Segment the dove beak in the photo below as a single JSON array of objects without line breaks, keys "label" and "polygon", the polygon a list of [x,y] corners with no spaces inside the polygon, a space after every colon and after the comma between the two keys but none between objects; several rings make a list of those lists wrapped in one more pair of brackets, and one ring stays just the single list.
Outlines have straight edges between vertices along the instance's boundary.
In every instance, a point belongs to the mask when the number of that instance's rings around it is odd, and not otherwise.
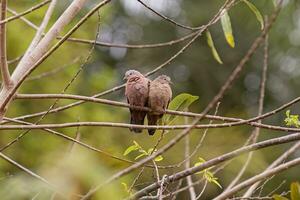
[{"label": "dove beak", "polygon": [[174,84],[171,80],[170,83],[171,85],[175,85]]},{"label": "dove beak", "polygon": [[125,76],[124,75],[123,80],[126,80],[128,78]]}]

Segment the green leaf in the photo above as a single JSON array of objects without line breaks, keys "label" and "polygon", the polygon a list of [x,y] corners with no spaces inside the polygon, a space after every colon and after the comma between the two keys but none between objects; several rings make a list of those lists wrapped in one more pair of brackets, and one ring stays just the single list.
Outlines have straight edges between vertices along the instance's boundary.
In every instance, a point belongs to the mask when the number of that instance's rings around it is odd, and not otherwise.
[{"label": "green leaf", "polygon": [[134,145],[128,147],[123,154],[125,156],[132,152],[133,151],[135,151],[139,149],[139,145],[138,147],[135,143]]},{"label": "green leaf", "polygon": [[212,183],[216,184],[216,185],[222,189],[222,188],[221,184],[217,181],[217,178],[213,178],[215,179],[212,179]]},{"label": "green leaf", "polygon": [[247,0],[243,0],[244,4],[245,2],[246,4],[251,10],[255,15],[260,24],[262,31],[264,27],[264,21],[262,16],[258,9],[253,4]]},{"label": "green leaf", "polygon": [[123,186],[125,191],[128,193],[128,187],[126,183],[122,182],[121,183]]},{"label": "green leaf", "polygon": [[290,188],[291,192],[290,194],[291,200],[300,200],[300,184],[297,182],[293,182],[292,184],[291,182]]},{"label": "green leaf", "polygon": [[287,110],[286,113],[286,117],[289,118],[290,114],[290,110]]},{"label": "green leaf", "polygon": [[146,153],[142,153],[136,157],[135,156],[135,160],[136,160],[142,157],[148,155]]},{"label": "green leaf", "polygon": [[289,200],[289,199],[280,195],[276,195],[278,194],[271,196],[275,199],[273,200]]},{"label": "green leaf", "polygon": [[299,115],[292,115],[290,114],[290,110],[289,110],[287,111],[286,112],[286,117],[284,121],[285,122],[287,126],[294,126],[298,128],[299,126],[300,128]]},{"label": "green leaf", "polygon": [[[170,110],[183,110],[187,108],[195,101],[200,98],[198,96],[194,96],[187,93],[182,93],[178,95],[170,102],[169,107]],[[171,115],[165,115],[163,121],[166,124],[170,124],[175,121],[175,119],[179,116]]]},{"label": "green leaf", "polygon": [[223,14],[221,18],[221,23],[225,37],[228,44],[233,48],[235,47],[235,43],[233,33],[232,35],[232,30],[231,21],[229,16],[227,10],[223,10]]},{"label": "green leaf", "polygon": [[218,63],[223,64],[223,63],[214,45],[214,43],[210,32],[208,30],[206,31],[207,43],[208,45],[211,49],[213,56]]},{"label": "green leaf", "polygon": [[163,157],[160,155],[158,156],[154,159],[157,163],[158,162],[163,160]]},{"label": "green leaf", "polygon": [[151,155],[152,151],[153,153],[157,151],[156,148],[153,152],[153,148],[149,148],[151,149],[148,149],[147,154],[150,155]]}]

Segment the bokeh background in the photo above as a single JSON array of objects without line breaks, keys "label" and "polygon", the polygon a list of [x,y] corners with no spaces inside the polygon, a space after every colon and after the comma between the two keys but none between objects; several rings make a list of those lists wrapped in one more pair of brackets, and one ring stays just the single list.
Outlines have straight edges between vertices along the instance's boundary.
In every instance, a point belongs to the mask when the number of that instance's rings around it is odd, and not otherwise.
[{"label": "bokeh background", "polygon": [[[91,96],[123,83],[123,75],[127,69],[136,69],[144,73],[150,71],[176,53],[186,42],[158,48],[132,49],[96,46],[91,53],[91,58],[86,62],[92,45],[67,42],[31,74],[31,78],[54,69],[63,67],[59,72],[47,77],[25,81],[19,91],[21,93],[60,93],[82,65],[83,70],[66,93]],[[260,25],[253,13],[244,3],[238,3],[229,12],[236,44],[235,48],[229,47],[225,40],[220,22],[209,28],[215,45],[224,64],[218,64],[212,55],[204,35],[199,38],[182,54],[177,59],[155,74],[150,78],[154,78],[160,74],[165,74],[171,77],[173,82],[173,94],[189,93],[200,97],[189,109],[194,112],[201,112],[218,91],[260,32]],[[8,156],[57,185],[70,192],[85,193],[91,186],[101,182],[114,173],[129,165],[75,145],[73,151],[69,153],[71,142],[39,130],[33,130],[23,138],[4,152]],[[186,35],[188,31],[167,22],[152,13],[137,2],[132,0],[113,1],[100,10],[100,21],[95,13],[72,37],[95,40],[99,22],[99,34],[98,41],[125,44],[150,44],[170,41]],[[270,44],[268,78],[267,82],[264,112],[274,109],[299,95],[300,59],[300,3],[295,0],[286,0],[275,24],[270,33]],[[218,114],[224,116],[247,118],[257,115],[260,77],[263,64],[263,48],[260,48],[248,63],[240,76],[221,102]],[[153,146],[159,137],[159,133],[150,138],[146,132],[137,135],[132,133],[127,129],[100,127],[80,127],[79,130],[72,128],[57,130],[74,138],[77,130],[81,133],[81,141],[119,157],[134,160],[135,154],[123,157],[123,151],[135,141],[147,149]],[[164,0],[147,0],[146,3],[158,11],[183,24],[198,26],[207,23],[219,9],[224,2],[219,0],[201,1]],[[1,199],[30,199],[37,195],[37,199],[50,199],[53,194],[46,186],[5,161],[0,160],[0,189]],[[55,114],[48,114],[41,123],[57,123],[83,121],[129,122],[129,113],[128,109],[92,103],[87,103]],[[193,165],[200,156],[207,160],[242,146],[249,136],[253,128],[246,126],[209,130],[203,144],[191,161]],[[22,55],[32,40],[36,31],[21,20],[9,22],[7,35],[8,59],[11,60]],[[291,145],[287,144],[256,151],[243,179],[259,173]],[[14,117],[46,110],[55,100],[15,100],[9,108],[7,116]],[[138,172],[138,170],[96,193],[95,199],[122,199],[127,195],[121,183],[131,184]],[[275,177],[264,186],[263,195],[275,189],[284,179],[286,183],[278,189],[278,193],[287,190],[291,181],[299,180],[300,174],[298,166]],[[245,161],[246,156],[240,156],[216,175],[221,185],[226,186],[235,176]],[[160,164],[164,165],[175,164],[184,158],[184,140],[163,155],[164,159]],[[8,2],[8,7],[19,12],[25,10],[42,1],[19,0]],[[264,16],[270,14],[274,8],[272,1],[268,0],[252,1]],[[147,168],[135,188],[135,191],[154,181],[154,171]],[[0,146],[4,146],[20,134],[21,131],[0,131]],[[41,21],[47,6],[26,15],[26,18],[38,26]],[[59,1],[48,27],[49,28],[72,1]],[[281,112],[262,121],[269,124],[284,125],[285,112]],[[66,29],[65,33],[90,9],[99,1],[91,0]],[[210,199],[223,190],[210,183],[202,199]],[[124,89],[102,97],[109,99],[125,102]],[[280,132],[261,130],[260,140],[288,134]],[[193,130],[191,134],[191,150],[195,147],[204,130]],[[173,131],[166,135],[161,145],[165,144],[179,132]],[[181,169],[161,170],[160,174],[171,174]],[[298,104],[291,107],[292,113],[299,113]],[[188,192],[179,194],[178,199],[187,199]],[[58,105],[69,104],[71,100],[60,100]],[[193,175],[193,181],[199,180],[201,175]],[[9,65],[11,73],[17,63]],[[202,185],[196,187],[197,194],[201,191]],[[185,123],[183,119],[178,119],[177,124]],[[27,120],[34,123],[37,118]],[[292,156],[300,156],[299,151]]]}]

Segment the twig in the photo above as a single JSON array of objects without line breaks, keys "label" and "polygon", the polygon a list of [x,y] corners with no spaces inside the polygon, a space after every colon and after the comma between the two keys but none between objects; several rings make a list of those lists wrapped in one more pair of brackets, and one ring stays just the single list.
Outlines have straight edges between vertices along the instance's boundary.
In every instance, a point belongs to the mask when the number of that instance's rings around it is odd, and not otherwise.
[{"label": "twig", "polygon": [[[52,41],[56,38],[60,32],[75,16],[80,10],[83,6],[87,0],[74,0],[68,8],[64,12],[61,16],[51,28],[45,36],[31,53],[27,57],[23,57],[24,60],[22,65],[18,65],[14,72],[11,79],[15,82],[13,87],[9,90],[0,92],[0,110],[5,108],[18,88],[27,76],[46,58],[65,41],[62,39],[59,43],[55,45],[48,51],[47,50]],[[84,22],[94,13],[90,11],[86,16],[79,21],[80,22],[68,32],[65,37],[67,38],[71,34]],[[104,0],[100,5],[100,7],[106,4],[110,0]],[[0,121],[2,121],[2,117],[0,115]],[[95,12],[97,10],[91,9]]]},{"label": "twig", "polygon": [[[262,115],[263,111],[264,103],[265,90],[267,77],[268,61],[268,33],[265,38],[264,53],[264,59],[262,73],[261,77],[260,90],[259,100],[258,111],[258,116]],[[230,189],[235,185],[237,184],[240,179],[243,175],[251,160],[253,156],[253,152],[250,152],[247,157],[247,159],[245,163],[242,168],[237,175],[233,180],[228,186],[224,192],[225,192]],[[255,143],[257,140],[260,132],[260,128],[258,127],[256,127],[253,132],[252,134],[253,136],[252,143]],[[261,123],[261,119],[256,122]],[[266,18],[266,22],[267,24],[267,20]]]},{"label": "twig", "polygon": [[[271,139],[260,142],[246,146],[240,148],[233,151],[214,158],[210,160],[205,162],[200,165],[192,167],[186,170],[181,171],[167,178],[167,182],[170,183],[174,182],[187,176],[208,168],[216,165],[225,161],[231,160],[231,159],[248,152],[268,147],[268,146],[272,146],[289,142],[296,141],[300,139],[300,133],[295,133],[290,135]],[[131,199],[139,198],[148,193],[155,190],[159,187],[159,184],[155,183],[153,183],[131,196]]]},{"label": "twig", "polygon": [[70,63],[64,65],[60,67],[55,68],[52,70],[39,74],[35,76],[29,77],[25,80],[25,82],[29,81],[33,81],[37,80],[50,76],[54,75],[59,72],[60,72],[65,69],[71,66],[77,62],[78,62],[79,58],[78,56],[77,58],[76,58]]},{"label": "twig", "polygon": [[[188,155],[190,155],[190,138],[188,135],[185,139],[185,153],[184,157],[185,163],[185,169],[191,168],[190,167],[190,158],[192,158]],[[187,176],[186,179],[188,187],[189,185],[189,190],[190,200],[196,200],[196,195],[194,187],[192,185],[193,183],[192,178],[191,176]],[[185,124],[188,124],[188,119],[189,118],[185,117]]]},{"label": "twig", "polygon": [[[283,154],[272,163],[265,171],[273,168],[277,166],[283,162],[293,153],[300,148],[300,142],[298,142],[295,144]],[[243,198],[249,198],[258,186],[260,183],[260,181],[259,181],[254,184],[247,190],[243,196]]]},{"label": "twig", "polygon": [[[4,24],[0,24],[0,66],[1,76],[2,74],[3,87],[7,89],[11,86],[11,80],[9,70],[8,70],[6,46],[6,25]],[[0,20],[5,20],[6,16],[6,11],[7,1],[5,0],[1,0],[1,11]],[[1,112],[5,112],[0,109],[0,114],[1,116]]]},{"label": "twig", "polygon": [[[285,131],[300,131],[296,128],[292,128],[277,126],[268,125],[255,122],[256,121],[273,115],[279,112],[300,101],[300,96],[282,105],[277,108],[262,115],[257,116],[253,118],[247,119],[233,118],[225,117],[210,115],[205,115],[202,113],[196,113],[168,110],[164,113],[175,115],[185,116],[192,117],[202,117],[210,119],[225,121],[230,121],[233,123],[213,124],[207,125],[208,128],[218,128],[235,126],[247,124],[253,126],[272,130]],[[146,107],[135,106],[131,106],[125,103],[104,99],[100,99],[96,98],[77,95],[63,94],[19,94],[14,98],[19,99],[42,99],[47,98],[45,99],[55,98],[74,99],[78,99],[91,102],[100,103],[117,106],[124,107],[129,107],[133,109],[148,111],[152,111]],[[15,119],[21,120],[29,118],[37,114],[32,114],[28,115],[14,118]],[[5,121],[0,123],[1,124],[5,124]],[[39,113],[37,116],[40,116]],[[46,112],[40,112],[45,113]]]},{"label": "twig", "polygon": [[[224,5],[223,5],[219,11],[203,28],[196,32],[197,36],[199,33],[199,35],[204,31],[211,25],[215,24],[220,18],[221,16],[221,14],[224,8],[230,8],[228,7],[232,6],[232,1],[229,5],[230,0],[227,0]],[[184,50],[191,44],[189,43],[186,45],[181,49],[173,56],[165,62],[162,64],[158,66],[153,70],[145,74],[147,76],[151,75],[164,67],[169,64],[177,57],[184,52]],[[60,107],[50,111],[49,113],[52,113],[61,111],[84,103],[84,101],[79,101],[62,107]],[[111,89],[100,93],[93,96],[94,97],[98,97],[103,96],[110,93],[117,91],[121,89],[126,85],[124,83],[123,85],[117,86]],[[34,116],[40,116],[42,115],[47,111],[38,113],[35,115]],[[13,90],[9,95],[10,96],[14,95],[12,94]],[[195,37],[191,40],[195,40],[196,39],[196,35]],[[3,103],[6,104],[8,100],[7,100]],[[25,79],[26,75],[25,74],[23,79]],[[47,57],[47,55],[43,56],[46,57]],[[65,37],[65,39],[67,38],[69,37]],[[1,107],[1,103],[0,101],[0,105]],[[53,52],[55,50],[54,48]],[[52,52],[52,50],[49,51]],[[31,116],[32,118],[33,116],[33,115]],[[42,60],[44,59],[39,59]]]},{"label": "twig", "polygon": [[16,167],[20,169],[31,176],[46,184],[47,185],[53,190],[64,196],[62,192],[58,190],[58,188],[56,186],[49,182],[47,180],[31,171],[18,163],[5,155],[4,154],[0,152],[0,157],[10,163]]},{"label": "twig", "polygon": [[[55,131],[51,129],[41,129],[55,135],[63,138],[79,145],[83,147],[98,153],[102,154],[106,156],[114,159],[120,161],[127,163],[135,163],[135,162],[121,158],[120,158],[109,153],[94,147],[80,141],[68,136],[61,133],[57,131]],[[18,120],[17,120],[6,118],[6,120],[10,120],[14,122],[23,124],[32,125],[31,123]],[[165,166],[158,166],[158,168],[169,168],[171,167]],[[151,165],[145,165],[145,167],[149,167],[153,168],[155,166]],[[4,148],[5,150],[5,146],[0,149],[0,153]]]},{"label": "twig", "polygon": [[42,35],[46,28],[54,10],[55,6],[57,2],[57,0],[51,0],[51,2],[48,9],[47,10],[46,14],[44,16],[43,20],[30,44],[20,62],[18,65],[23,65],[22,61],[23,62],[26,62],[26,59],[30,53],[35,49],[42,37]]},{"label": "twig", "polygon": [[17,19],[34,11],[46,5],[50,2],[52,1],[50,0],[46,0],[30,8],[29,9],[22,12],[17,15],[10,17],[6,19],[1,19],[0,24],[1,25]]},{"label": "twig", "polygon": [[283,171],[300,164],[300,158],[296,158],[286,163],[280,165],[272,169],[267,170],[258,175],[255,176],[237,185],[228,191],[224,193],[213,199],[216,200],[223,200],[230,197],[231,196],[235,193],[245,188],[246,187],[251,185],[256,182],[264,179],[277,174]]},{"label": "twig", "polygon": [[149,10],[154,13],[168,22],[169,22],[179,27],[189,30],[198,30],[202,28],[201,26],[199,27],[192,27],[185,25],[179,23],[174,20],[169,18],[155,10],[146,4],[141,0],[137,0],[139,3]]}]

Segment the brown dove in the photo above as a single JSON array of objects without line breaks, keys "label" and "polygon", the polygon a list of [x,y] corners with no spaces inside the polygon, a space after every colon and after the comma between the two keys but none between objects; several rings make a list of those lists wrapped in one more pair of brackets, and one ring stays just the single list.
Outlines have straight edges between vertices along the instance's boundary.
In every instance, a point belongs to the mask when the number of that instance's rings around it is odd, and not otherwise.
[{"label": "brown dove", "polygon": [[[170,85],[171,81],[170,77],[169,77],[165,75],[160,75],[162,76],[159,76],[154,80],[150,83],[148,105],[151,110],[152,111],[147,114],[148,124],[149,125],[157,125],[157,121],[163,117],[163,113],[168,107],[170,101],[172,97],[172,91]],[[148,129],[148,131],[149,135],[153,135],[155,133],[155,129]]]},{"label": "brown dove", "polygon": [[[138,106],[147,107],[148,103],[149,88],[150,80],[145,77],[139,72],[135,70],[128,70],[125,74],[124,79],[126,79],[127,80],[125,88],[125,95],[127,99],[128,104],[135,106]],[[144,123],[144,119],[146,115],[146,113],[148,112],[139,110],[133,109],[128,109],[130,110],[131,118],[130,123],[132,124],[143,125]],[[142,132],[142,128],[130,128],[130,131],[134,131],[134,132],[138,133]]]}]

